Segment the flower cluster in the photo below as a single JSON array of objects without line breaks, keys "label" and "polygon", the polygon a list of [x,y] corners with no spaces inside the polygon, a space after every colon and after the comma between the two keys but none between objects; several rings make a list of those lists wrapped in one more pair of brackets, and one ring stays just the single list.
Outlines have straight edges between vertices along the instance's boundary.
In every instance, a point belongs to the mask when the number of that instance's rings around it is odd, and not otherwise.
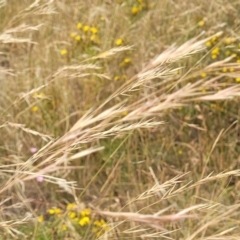
[{"label": "flower cluster", "polygon": [[[84,232],[86,227],[90,227],[92,229],[92,233],[96,235],[98,237],[110,229],[109,225],[108,225],[104,219],[97,219],[99,220],[94,219],[93,214],[92,216],[92,211],[90,208],[86,208],[81,210],[78,209],[78,205],[74,203],[69,203],[64,210],[57,207],[54,207],[47,210],[47,213],[50,218],[48,218],[48,222],[56,219],[62,219],[60,229],[62,231],[68,231],[68,225],[66,224],[66,220],[70,221],[75,228],[75,230],[79,232],[80,234]],[[37,219],[39,223],[43,224],[45,220],[44,216],[40,215]]]},{"label": "flower cluster", "polygon": [[[218,61],[223,60],[230,57],[232,60],[228,62],[231,63],[239,64],[240,62],[240,42],[238,39],[231,37],[226,37],[225,38],[223,34],[219,34],[214,36],[206,42],[206,45],[211,56],[211,61]],[[219,71],[214,73],[214,75],[219,75],[219,73],[231,73],[235,72],[235,68],[233,67],[222,67],[222,69],[218,69],[221,71],[219,72]],[[240,82],[240,78],[239,77],[235,78],[235,82]],[[206,73],[202,73],[201,75],[202,77],[206,77]]]},{"label": "flower cluster", "polygon": [[132,15],[136,15],[142,11],[147,8],[147,3],[143,0],[137,0],[135,4],[133,5],[131,9],[131,13]]},{"label": "flower cluster", "polygon": [[[83,22],[78,22],[76,25],[75,29],[74,31],[70,33],[71,43],[72,49],[75,50],[80,46],[86,49],[89,46],[98,45],[101,43],[99,34],[99,30],[97,26],[85,24],[81,23]],[[60,50],[60,54],[63,56],[69,56],[69,50],[65,48],[64,48]]]}]

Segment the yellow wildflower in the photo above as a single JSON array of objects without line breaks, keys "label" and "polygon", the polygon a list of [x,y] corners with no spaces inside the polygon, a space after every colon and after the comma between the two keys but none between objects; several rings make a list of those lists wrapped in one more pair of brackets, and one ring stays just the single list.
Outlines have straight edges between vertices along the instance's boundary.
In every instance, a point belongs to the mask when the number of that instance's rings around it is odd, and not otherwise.
[{"label": "yellow wildflower", "polygon": [[123,39],[120,38],[116,40],[115,43],[117,46],[121,46],[123,43]]},{"label": "yellow wildflower", "polygon": [[198,26],[200,27],[203,27],[205,24],[205,22],[206,21],[202,20],[198,22]]},{"label": "yellow wildflower", "polygon": [[216,108],[216,104],[210,104],[210,107],[214,109]]},{"label": "yellow wildflower", "polygon": [[100,219],[102,220],[98,220],[94,221],[93,226],[94,224],[95,228],[93,228],[93,231],[97,234],[103,234],[101,233],[105,232],[111,228],[107,225],[107,224],[104,219]]},{"label": "yellow wildflower", "polygon": [[86,217],[84,216],[89,216],[91,213],[91,209],[89,208],[88,208],[84,209],[84,210],[80,212],[81,216]]},{"label": "yellow wildflower", "polygon": [[123,112],[122,113],[123,117],[124,116],[128,115],[128,113],[129,112],[125,111]]},{"label": "yellow wildflower", "polygon": [[131,10],[131,12],[134,16],[135,15],[140,11],[140,8],[136,6],[133,6]]},{"label": "yellow wildflower", "polygon": [[116,81],[120,80],[120,75],[119,77],[118,75],[114,77],[115,82]]},{"label": "yellow wildflower", "polygon": [[75,38],[76,34],[75,32],[72,32],[70,35],[71,38]]},{"label": "yellow wildflower", "polygon": [[211,52],[213,54],[218,55],[220,50],[219,47],[214,48]]},{"label": "yellow wildflower", "polygon": [[77,204],[75,203],[70,203],[68,204],[67,205],[67,210],[73,210],[77,209]]},{"label": "yellow wildflower", "polygon": [[62,230],[65,231],[67,230],[67,225],[65,224],[62,225]]},{"label": "yellow wildflower", "polygon": [[38,106],[33,106],[35,107],[32,107],[31,111],[32,109],[32,112],[37,112],[38,110]]},{"label": "yellow wildflower", "polygon": [[92,35],[90,38],[91,41],[95,43],[99,43],[100,40],[98,36],[96,35]]},{"label": "yellow wildflower", "polygon": [[224,43],[228,45],[233,43],[237,40],[234,38],[227,38],[229,37],[225,38],[224,42],[226,42]]},{"label": "yellow wildflower", "polygon": [[181,149],[179,150],[178,151],[179,156],[180,155],[184,154],[183,153]]},{"label": "yellow wildflower", "polygon": [[204,78],[208,75],[204,72],[202,74],[201,72],[201,77]]},{"label": "yellow wildflower", "polygon": [[67,50],[66,49],[62,49],[60,53],[61,53],[62,57],[63,56],[67,54]]},{"label": "yellow wildflower", "polygon": [[228,50],[226,52],[225,50],[225,55],[228,56],[232,53]]},{"label": "yellow wildflower", "polygon": [[57,214],[58,215],[62,213],[62,210],[58,208],[52,208],[48,210],[48,213],[52,215]]},{"label": "yellow wildflower", "polygon": [[39,223],[43,222],[44,220],[44,219],[43,215],[42,215],[37,218],[37,219]]},{"label": "yellow wildflower", "polygon": [[207,41],[206,44],[207,47],[211,47],[212,45],[213,44],[209,41]]},{"label": "yellow wildflower", "polygon": [[68,212],[68,215],[70,219],[72,219],[76,218],[76,213],[71,211],[72,212]]},{"label": "yellow wildflower", "polygon": [[212,54],[211,57],[212,59],[216,59],[217,57],[217,55],[216,54]]},{"label": "yellow wildflower", "polygon": [[78,223],[81,227],[82,226],[89,225],[90,223],[90,218],[86,216],[82,218],[81,218]]},{"label": "yellow wildflower", "polygon": [[75,38],[75,40],[79,42],[81,40],[81,36],[79,35],[78,34]]},{"label": "yellow wildflower", "polygon": [[223,67],[222,70],[222,72],[226,73],[227,72],[227,68],[225,67]]},{"label": "yellow wildflower", "polygon": [[55,208],[55,214],[61,214],[62,212],[62,210],[58,208]]},{"label": "yellow wildflower", "polygon": [[232,66],[229,70],[230,72],[234,72],[235,70]]},{"label": "yellow wildflower", "polygon": [[33,94],[33,98],[37,98],[42,99],[46,98],[45,94],[43,93],[38,93],[36,92]]},{"label": "yellow wildflower", "polygon": [[122,79],[125,80],[127,79],[127,76],[126,75],[122,75]]},{"label": "yellow wildflower", "polygon": [[212,43],[213,41],[213,43],[217,40],[217,36],[213,36],[211,40]]},{"label": "yellow wildflower", "polygon": [[239,60],[238,58],[237,63],[240,63],[240,59]]},{"label": "yellow wildflower", "polygon": [[83,28],[84,33],[85,32],[88,32],[90,29],[91,28],[87,25],[86,24]]},{"label": "yellow wildflower", "polygon": [[240,77],[239,77],[234,80],[239,83],[240,81]]},{"label": "yellow wildflower", "polygon": [[98,33],[98,29],[94,27],[93,27],[89,30],[94,34]]},{"label": "yellow wildflower", "polygon": [[77,23],[77,28],[80,29],[82,28],[82,23],[78,22],[80,23]]},{"label": "yellow wildflower", "polygon": [[50,209],[49,208],[48,213],[52,215],[55,214],[55,210],[54,209]]},{"label": "yellow wildflower", "polygon": [[130,58],[125,58],[124,61],[124,63],[128,64],[129,62],[130,64],[131,60]]}]

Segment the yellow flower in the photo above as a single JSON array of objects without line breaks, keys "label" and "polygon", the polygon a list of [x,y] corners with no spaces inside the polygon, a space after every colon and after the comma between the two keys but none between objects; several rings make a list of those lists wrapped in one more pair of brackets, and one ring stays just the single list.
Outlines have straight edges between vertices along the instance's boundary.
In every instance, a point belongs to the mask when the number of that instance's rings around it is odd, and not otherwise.
[{"label": "yellow flower", "polygon": [[62,225],[62,230],[65,231],[67,230],[67,225],[65,224]]},{"label": "yellow flower", "polygon": [[39,223],[43,222],[44,220],[44,219],[43,215],[42,215],[37,218],[37,219]]},{"label": "yellow flower", "polygon": [[213,54],[211,55],[212,59],[216,59],[217,57],[217,55],[215,54]]},{"label": "yellow flower", "polygon": [[98,33],[98,29],[94,27],[93,27],[89,30],[94,34]]},{"label": "yellow flower", "polygon": [[223,67],[222,70],[222,72],[226,73],[227,72],[227,68],[225,67]]},{"label": "yellow flower", "polygon": [[135,6],[133,6],[131,10],[131,12],[134,16],[135,15],[140,11],[140,8]]},{"label": "yellow flower", "polygon": [[213,54],[218,55],[220,50],[219,47],[214,48],[211,52]]},{"label": "yellow flower", "polygon": [[82,23],[78,22],[80,23],[77,23],[77,28],[80,29],[82,28]]},{"label": "yellow flower", "polygon": [[128,113],[129,112],[125,111],[123,112],[122,113],[123,117],[124,116],[128,115]]},{"label": "yellow flower", "polygon": [[116,81],[120,80],[120,75],[119,77],[118,75],[114,77],[115,82]]},{"label": "yellow flower", "polygon": [[76,213],[71,211],[72,212],[68,212],[68,215],[70,219],[72,219],[76,218]]},{"label": "yellow flower", "polygon": [[100,219],[102,220],[98,220],[94,221],[93,225],[96,226],[93,228],[93,232],[99,237],[102,234],[110,229],[110,228],[107,224],[104,219]]},{"label": "yellow flower", "polygon": [[78,34],[75,38],[75,40],[79,42],[81,40],[81,36],[79,35]]},{"label": "yellow flower", "polygon": [[75,32],[72,32],[70,35],[71,38],[75,38],[76,34]]},{"label": "yellow flower", "polygon": [[205,22],[206,21],[202,20],[198,22],[198,26],[200,27],[203,27],[205,24]]},{"label": "yellow flower", "polygon": [[215,37],[214,35],[211,40],[211,42],[213,42],[214,43],[217,39],[216,35]]},{"label": "yellow flower", "polygon": [[238,58],[237,63],[240,63],[240,59],[239,60]]},{"label": "yellow flower", "polygon": [[33,98],[37,98],[42,99],[46,98],[45,94],[43,93],[37,93],[37,92],[33,94]]},{"label": "yellow flower", "polygon": [[207,47],[211,47],[212,45],[213,44],[209,41],[207,41],[206,44]]},{"label": "yellow flower", "polygon": [[32,112],[37,112],[38,110],[38,106],[33,106],[35,107],[32,107],[31,111],[32,109]]},{"label": "yellow flower", "polygon": [[58,215],[62,213],[62,210],[58,208],[52,208],[48,210],[48,213],[52,215],[57,214]]},{"label": "yellow flower", "polygon": [[84,226],[90,224],[90,218],[86,216],[82,218],[81,218],[78,223],[80,226]]},{"label": "yellow flower", "polygon": [[235,38],[225,38],[224,42],[226,42],[224,43],[228,45],[233,43],[237,40]]},{"label": "yellow flower", "polygon": [[122,75],[122,79],[125,80],[127,79],[127,76],[126,75]]},{"label": "yellow flower", "polygon": [[229,70],[230,72],[234,72],[235,70],[232,66]]},{"label": "yellow flower", "polygon": [[210,104],[210,107],[214,109],[216,108],[216,104]]},{"label": "yellow flower", "polygon": [[52,215],[55,214],[55,210],[54,209],[50,209],[49,208],[48,213]]},{"label": "yellow flower", "polygon": [[91,28],[87,25],[86,24],[83,28],[84,33],[85,32],[88,32],[90,29]]},{"label": "yellow flower", "polygon": [[183,153],[181,149],[179,150],[178,151],[179,156],[180,155],[184,154]]},{"label": "yellow flower", "polygon": [[66,49],[62,49],[61,52],[62,57],[63,56],[67,54],[67,50]]},{"label": "yellow flower", "polygon": [[89,208],[88,208],[84,209],[84,210],[80,212],[81,216],[86,217],[84,216],[89,216],[91,213],[91,209]]},{"label": "yellow flower", "polygon": [[121,46],[123,43],[123,39],[120,38],[116,40],[115,43],[117,46]]},{"label": "yellow flower", "polygon": [[55,208],[55,214],[61,214],[62,212],[62,210],[58,208]]},{"label": "yellow flower", "polygon": [[226,52],[225,50],[225,55],[228,56],[232,53],[228,50]]},{"label": "yellow flower", "polygon": [[100,41],[99,37],[96,35],[92,35],[90,38],[91,41],[95,43],[99,43]]},{"label": "yellow flower", "polygon": [[239,83],[240,81],[240,77],[239,77],[234,80]]},{"label": "yellow flower", "polygon": [[202,74],[201,72],[201,77],[204,78],[208,75],[204,72]]},{"label": "yellow flower", "polygon": [[70,203],[68,204],[67,205],[67,210],[73,210],[77,209],[77,204],[75,203]]},{"label": "yellow flower", "polygon": [[125,58],[124,61],[124,63],[128,64],[129,62],[130,64],[131,60],[130,58]]},{"label": "yellow flower", "polygon": [[98,227],[105,226],[106,224],[105,220],[103,219],[99,220],[94,221],[94,225]]}]

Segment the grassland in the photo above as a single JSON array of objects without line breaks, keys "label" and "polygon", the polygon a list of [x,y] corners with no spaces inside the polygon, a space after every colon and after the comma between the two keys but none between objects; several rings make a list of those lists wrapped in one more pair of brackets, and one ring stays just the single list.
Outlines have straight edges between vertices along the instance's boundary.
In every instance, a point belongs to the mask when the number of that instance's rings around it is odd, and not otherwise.
[{"label": "grassland", "polygon": [[202,1],[136,0],[94,0],[88,1],[66,0],[32,0],[10,1],[0,0],[0,162],[0,239],[34,239],[39,240],[62,239],[162,239],[211,240],[240,239],[239,167],[240,67],[240,3],[236,0]]}]

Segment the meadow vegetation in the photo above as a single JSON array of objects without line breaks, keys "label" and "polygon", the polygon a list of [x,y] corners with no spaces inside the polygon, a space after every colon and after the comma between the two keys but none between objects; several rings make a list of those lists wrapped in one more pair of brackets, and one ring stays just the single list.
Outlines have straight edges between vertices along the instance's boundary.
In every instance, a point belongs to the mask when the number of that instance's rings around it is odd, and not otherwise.
[{"label": "meadow vegetation", "polygon": [[0,0],[0,162],[0,239],[35,239],[39,240],[60,239],[151,239],[217,240],[240,239],[240,207],[239,198],[240,182],[239,133],[240,101],[240,2],[236,0],[205,1],[155,0],[94,0],[88,1],[66,0]]}]

